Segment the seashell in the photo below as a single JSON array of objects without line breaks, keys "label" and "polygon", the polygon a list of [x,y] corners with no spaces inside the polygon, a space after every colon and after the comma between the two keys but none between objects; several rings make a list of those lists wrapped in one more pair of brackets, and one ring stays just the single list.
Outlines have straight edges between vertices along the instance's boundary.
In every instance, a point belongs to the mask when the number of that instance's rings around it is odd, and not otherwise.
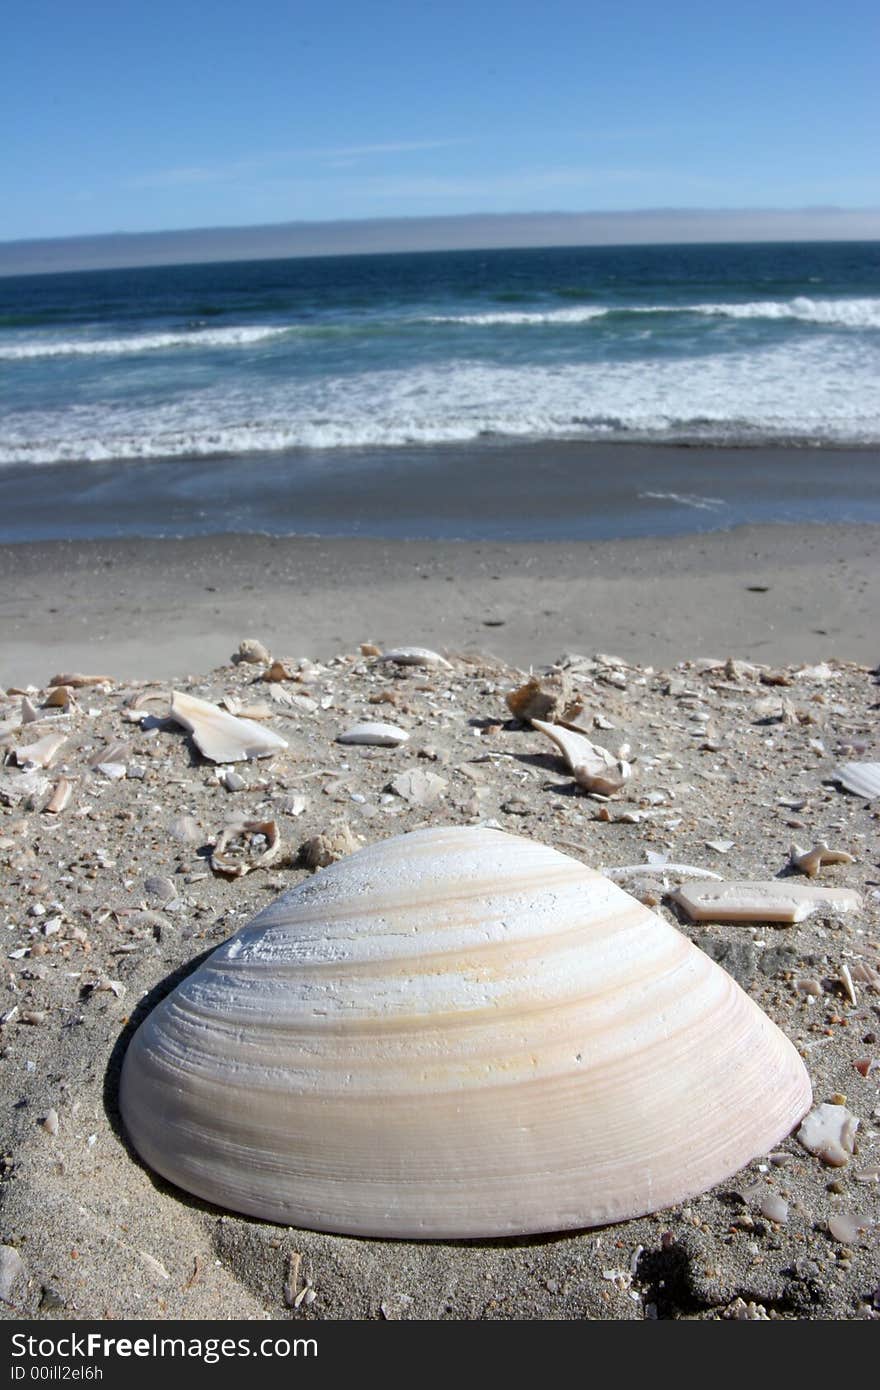
[{"label": "seashell", "polygon": [[854,857],[847,852],[830,850],[826,842],[820,841],[810,850],[806,850],[795,844],[790,847],[790,861],[792,866],[800,869],[810,877],[815,877],[823,864],[850,863],[855,862]]},{"label": "seashell", "polygon": [[21,697],[20,718],[20,722],[22,726],[36,721],[40,718],[38,711],[30,699],[25,695]]},{"label": "seashell", "polygon": [[281,1224],[373,1236],[469,1238],[588,1227],[654,1211],[705,1191],[779,1143],[812,1103],[808,1075],[794,1047],[727,974],[676,930],[598,874],[546,845],[481,827],[419,830],[360,850],[280,897],[199,966],[149,1016],[130,1043],[120,1079],[120,1107],[127,1133],[140,1156],[161,1175],[210,1202]]},{"label": "seashell", "polygon": [[409,741],[410,735],[407,731],[388,723],[374,722],[364,722],[353,726],[337,737],[337,742],[345,744],[365,744],[378,746],[395,747]]},{"label": "seashell", "polygon": [[276,821],[245,820],[232,823],[223,830],[218,837],[210,861],[214,872],[230,877],[241,877],[255,869],[269,866],[278,856],[281,844]]},{"label": "seashell", "polygon": [[132,711],[142,711],[152,704],[158,703],[166,710],[172,693],[163,687],[148,687],[132,696],[127,703],[127,708]]},{"label": "seashell", "polygon": [[799,923],[822,907],[833,913],[840,913],[861,907],[860,894],[846,889],[824,888],[782,880],[760,881],[733,880],[720,883],[696,882],[680,887],[673,896],[675,901],[684,908],[692,920],[729,921],[747,921]]},{"label": "seashell", "polygon": [[35,743],[25,746],[18,746],[13,749],[17,765],[24,768],[46,768],[50,767],[67,741],[66,734],[50,733]]},{"label": "seashell", "polygon": [[505,698],[506,705],[515,718],[525,722],[535,719],[556,719],[572,701],[571,681],[565,673],[555,673],[547,677],[532,675],[522,684],[508,693]]},{"label": "seashell", "polygon": [[50,689],[44,702],[42,708],[61,708],[65,710],[77,707],[71,686],[59,686]]},{"label": "seashell", "polygon": [[57,782],[49,800],[44,808],[45,812],[52,814],[59,814],[65,810],[71,800],[73,788],[72,783],[62,775]]},{"label": "seashell", "polygon": [[821,1158],[827,1165],[838,1167],[846,1165],[855,1148],[855,1138],[860,1119],[842,1105],[821,1103],[807,1115],[797,1132],[796,1138],[809,1152]]},{"label": "seashell", "polygon": [[231,659],[233,663],[260,664],[264,665],[270,663],[272,659],[271,654],[263,644],[255,639],[244,639],[240,643],[236,653],[234,653]]},{"label": "seashell", "polygon": [[432,773],[416,768],[399,773],[389,784],[390,790],[410,804],[425,807],[432,805],[441,799],[448,785],[447,780]]},{"label": "seashell", "polygon": [[274,659],[262,675],[262,680],[271,683],[276,683],[285,680],[296,679],[297,674],[292,663],[286,663],[279,659]]},{"label": "seashell", "polygon": [[382,653],[379,659],[386,662],[391,662],[401,665],[411,665],[452,669],[451,663],[438,653],[426,648],[414,646],[408,646],[392,649]]},{"label": "seashell", "polygon": [[113,678],[107,675],[90,675],[78,673],[59,673],[52,677],[49,683],[50,687],[68,686],[74,688],[80,688],[97,685],[111,685],[115,683]]},{"label": "seashell", "polygon": [[536,719],[532,719],[532,726],[552,740],[560,750],[577,783],[588,791],[609,796],[620,790],[631,775],[630,765],[594,743],[581,733]]},{"label": "seashell", "polygon": [[96,752],[92,756],[88,761],[88,767],[97,768],[104,764],[125,763],[131,750],[128,742],[114,741],[106,744]]},{"label": "seashell", "polygon": [[313,869],[324,868],[360,849],[360,844],[355,838],[347,822],[342,821],[303,843],[299,850],[299,856],[306,867]]},{"label": "seashell", "polygon": [[832,775],[848,790],[871,801],[880,795],[880,762],[849,762],[840,765]]},{"label": "seashell", "polygon": [[285,740],[271,730],[227,713],[209,702],[174,691],[171,698],[170,717],[190,731],[197,746],[204,756],[215,762],[234,762],[269,756],[288,746]]}]

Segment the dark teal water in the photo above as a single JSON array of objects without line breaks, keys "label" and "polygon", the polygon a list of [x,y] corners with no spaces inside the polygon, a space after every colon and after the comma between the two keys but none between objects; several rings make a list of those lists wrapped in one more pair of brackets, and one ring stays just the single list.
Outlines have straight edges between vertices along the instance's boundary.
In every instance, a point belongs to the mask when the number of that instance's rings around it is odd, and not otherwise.
[{"label": "dark teal water", "polygon": [[[198,479],[205,514],[211,513],[212,471],[226,500],[248,502],[269,485],[280,502],[308,476],[338,478],[353,468],[414,476],[427,456],[441,460],[445,449],[470,448],[477,469],[483,443],[584,444],[616,443],[683,446],[869,448],[880,444],[880,243],[553,249],[344,257],[0,278],[0,479],[28,493],[38,478],[69,479],[72,498],[111,481],[118,528],[127,529],[147,478],[136,469],[148,463],[167,494],[185,495]],[[647,491],[670,492],[659,450]],[[695,478],[692,507],[712,510],[709,483]],[[28,528],[13,502],[6,534]],[[273,516],[271,496],[261,512]]]}]

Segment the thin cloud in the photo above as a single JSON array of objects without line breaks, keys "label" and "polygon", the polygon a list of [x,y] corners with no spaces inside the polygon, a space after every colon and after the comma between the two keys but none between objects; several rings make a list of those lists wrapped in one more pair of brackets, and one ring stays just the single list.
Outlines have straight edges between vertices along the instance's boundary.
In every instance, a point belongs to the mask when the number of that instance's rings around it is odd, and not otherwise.
[{"label": "thin cloud", "polygon": [[295,160],[344,160],[348,162],[392,154],[409,154],[471,144],[467,139],[436,139],[420,141],[401,141],[337,147],[311,147],[269,152],[239,160],[213,165],[184,166],[144,173],[125,180],[124,186],[136,189],[191,186],[209,183],[224,183],[268,171],[279,164]]}]

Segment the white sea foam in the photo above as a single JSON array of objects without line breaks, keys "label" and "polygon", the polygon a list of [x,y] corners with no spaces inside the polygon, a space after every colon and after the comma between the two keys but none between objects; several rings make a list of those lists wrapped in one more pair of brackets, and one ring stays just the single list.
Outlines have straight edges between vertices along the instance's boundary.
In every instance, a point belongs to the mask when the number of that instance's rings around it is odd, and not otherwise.
[{"label": "white sea foam", "polygon": [[711,317],[728,317],[734,319],[797,320],[826,326],[859,329],[880,328],[880,298],[860,298],[819,300],[801,296],[788,301],[755,301],[740,303],[694,303],[690,304],[582,306],[542,311],[491,311],[473,314],[434,316],[425,321],[436,324],[456,324],[466,326],[554,326],[577,325],[605,318],[611,315],[655,315],[692,314]]},{"label": "white sea foam", "polygon": [[226,382],[169,399],[83,404],[54,409],[19,409],[8,413],[0,446],[0,464],[200,456],[264,451],[465,442],[490,434],[515,438],[615,438],[735,442],[793,439],[826,443],[880,444],[880,351],[853,337],[785,343],[757,352],[733,352],[679,359],[512,366],[465,360],[309,380],[300,375],[235,390]]},{"label": "white sea foam", "polygon": [[105,339],[83,337],[71,339],[35,339],[23,342],[0,343],[0,360],[18,360],[76,356],[117,356],[180,348],[208,349],[247,346],[286,333],[288,329],[281,327],[244,326],[179,332],[160,332]]},{"label": "white sea foam", "polygon": [[546,311],[489,311],[481,313],[457,315],[437,315],[429,317],[426,322],[436,324],[456,324],[466,326],[515,326],[569,324],[579,324],[606,316],[609,311],[607,307],[580,306]]},{"label": "white sea foam", "polygon": [[668,500],[699,510],[715,510],[725,505],[724,499],[705,497],[695,494],[679,494],[674,492],[646,491],[638,494],[639,499]]},{"label": "white sea foam", "polygon": [[738,304],[699,304],[691,306],[689,311],[706,315],[729,317],[739,319],[792,319],[833,327],[844,327],[857,329],[880,328],[880,298],[860,298],[833,300],[818,300],[801,296],[788,301],[761,301]]}]

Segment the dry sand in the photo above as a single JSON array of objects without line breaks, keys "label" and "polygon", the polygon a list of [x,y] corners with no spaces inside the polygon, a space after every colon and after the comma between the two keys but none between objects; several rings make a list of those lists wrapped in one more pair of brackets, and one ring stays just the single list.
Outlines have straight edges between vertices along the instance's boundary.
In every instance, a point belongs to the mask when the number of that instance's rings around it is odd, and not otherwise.
[{"label": "dry sand", "polygon": [[834,657],[877,662],[880,601],[880,550],[876,526],[753,527],[676,537],[591,542],[491,543],[233,536],[162,541],[137,540],[37,543],[0,547],[0,683],[46,680],[50,666],[106,665],[121,677],[156,678],[209,669],[226,659],[239,638],[256,634],[271,647],[324,660],[369,638],[387,644],[412,641],[489,653],[523,667],[551,663],[562,650],[610,650],[642,664],[666,664],[704,652],[778,662]]},{"label": "dry sand", "polygon": [[[112,683],[79,689],[59,757],[34,786],[11,761],[0,772],[0,928],[3,932],[3,1173],[0,1241],[23,1261],[3,1310],[9,1317],[474,1318],[859,1318],[879,1316],[880,1077],[879,1060],[880,874],[876,804],[843,791],[833,774],[841,759],[879,760],[876,531],[843,527],[744,531],[672,542],[521,546],[259,540],[21,546],[1,550],[5,743],[33,743],[46,724],[18,725],[25,686],[39,715],[50,678],[64,669],[112,676]],[[131,1030],[185,964],[223,940],[275,894],[309,877],[299,846],[343,820],[363,845],[426,824],[487,822],[543,841],[598,867],[643,863],[648,851],[732,877],[775,878],[788,872],[789,843],[826,840],[856,860],[823,868],[821,883],[858,890],[863,908],[848,916],[817,915],[796,926],[690,924],[670,901],[676,875],[662,870],[631,884],[730,971],[801,1049],[818,1103],[842,1096],[860,1122],[856,1152],[843,1168],[828,1168],[791,1137],[708,1195],[671,1210],[597,1231],[473,1243],[372,1241],[287,1229],[220,1212],[149,1174],[124,1143],[116,1108],[117,1069]],[[602,744],[630,743],[635,771],[620,797],[606,804],[578,790],[546,739],[509,715],[504,698],[524,667],[597,650],[623,658],[565,662]],[[244,786],[230,792],[180,727],[125,717],[139,679],[169,678],[207,699],[266,700],[289,749],[270,760],[238,767]],[[232,880],[212,872],[206,858],[223,824],[240,816],[275,817],[284,848],[272,866]],[[449,672],[389,667],[358,653],[363,639],[439,646],[451,656]],[[228,662],[241,637],[259,637],[276,655],[317,661],[270,689],[258,667]],[[364,717],[402,722],[413,738],[401,749],[344,748],[334,741],[345,724]],[[387,789],[396,772],[414,766],[446,782],[435,805],[415,806]],[[71,802],[58,817],[42,808],[62,774],[72,782]],[[293,1310],[284,1302],[291,1261],[310,1297]],[[769,1196],[787,1202],[787,1220],[773,1220]],[[853,1218],[852,1238],[834,1234],[839,1217]],[[843,966],[856,978],[856,1003],[847,994]],[[181,816],[195,821],[194,839],[182,838]],[[761,664],[724,666],[727,655]]]}]

